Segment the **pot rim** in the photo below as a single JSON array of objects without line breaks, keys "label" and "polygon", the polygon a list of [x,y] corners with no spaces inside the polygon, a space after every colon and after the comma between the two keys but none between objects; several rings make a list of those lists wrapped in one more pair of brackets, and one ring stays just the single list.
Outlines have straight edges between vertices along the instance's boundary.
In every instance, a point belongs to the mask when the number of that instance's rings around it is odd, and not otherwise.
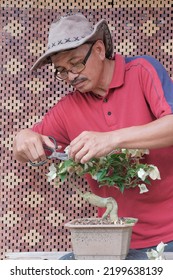
[{"label": "pot rim", "polygon": [[101,218],[96,218],[92,217],[94,218],[77,218],[70,221],[66,223],[65,222],[65,227],[70,228],[125,228],[134,226],[137,222],[138,220],[137,218],[127,217],[123,217],[124,220],[125,218],[125,221],[132,220],[131,222],[122,224],[74,224],[75,221],[82,220],[90,219],[93,220],[101,220]]}]

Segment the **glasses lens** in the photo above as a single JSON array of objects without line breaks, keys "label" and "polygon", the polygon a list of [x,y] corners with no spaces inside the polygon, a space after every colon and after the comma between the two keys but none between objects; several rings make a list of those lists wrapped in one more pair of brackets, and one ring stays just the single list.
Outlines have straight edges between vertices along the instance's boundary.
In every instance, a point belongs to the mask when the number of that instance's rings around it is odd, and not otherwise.
[{"label": "glasses lens", "polygon": [[71,69],[70,71],[75,74],[80,73],[85,67],[86,66],[82,63],[77,63],[79,64],[74,65]]},{"label": "glasses lens", "polygon": [[55,78],[59,80],[63,80],[67,79],[68,75],[68,72],[70,72],[74,74],[77,74],[83,71],[85,67],[85,65],[81,62],[82,63],[78,63],[72,67],[72,68],[68,70],[64,69],[62,70],[56,69],[55,74]]},{"label": "glasses lens", "polygon": [[56,71],[55,74],[55,78],[59,80],[63,80],[67,78],[68,74],[69,73],[65,70],[61,71],[60,73],[60,71]]}]

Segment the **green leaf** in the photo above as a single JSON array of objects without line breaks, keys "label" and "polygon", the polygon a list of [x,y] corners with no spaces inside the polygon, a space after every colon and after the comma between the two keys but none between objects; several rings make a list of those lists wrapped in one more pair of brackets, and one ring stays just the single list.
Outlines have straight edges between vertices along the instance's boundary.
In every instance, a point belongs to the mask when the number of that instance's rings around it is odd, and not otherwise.
[{"label": "green leaf", "polygon": [[[141,150],[136,154],[136,150],[132,151],[125,149],[123,149],[122,153],[120,149],[115,151],[115,153],[110,154],[106,156],[99,158],[93,158],[88,162],[86,164],[76,163],[73,159],[69,159],[62,162],[56,167],[57,173],[55,170],[56,177],[59,177],[63,182],[69,175],[73,175],[77,177],[80,177],[88,173],[97,180],[100,186],[106,185],[109,186],[114,186],[118,188],[123,193],[125,189],[137,187],[142,182],[138,175],[138,171],[142,168],[146,172],[151,169],[151,164],[145,164],[140,162],[140,157],[143,161],[143,154]],[[147,176],[144,182],[147,184],[151,184],[151,177]]]},{"label": "green leaf", "polygon": [[103,179],[107,172],[107,170],[103,169],[101,170],[99,170],[96,175],[97,179],[98,183],[99,182]]},{"label": "green leaf", "polygon": [[59,176],[62,182],[65,181],[66,177],[67,177],[67,173],[61,173],[63,174],[59,174]]}]

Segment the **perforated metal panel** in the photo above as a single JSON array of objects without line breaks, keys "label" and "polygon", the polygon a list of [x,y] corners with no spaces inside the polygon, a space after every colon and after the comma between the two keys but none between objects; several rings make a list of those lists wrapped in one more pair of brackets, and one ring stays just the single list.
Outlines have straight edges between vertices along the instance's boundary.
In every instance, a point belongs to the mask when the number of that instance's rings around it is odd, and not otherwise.
[{"label": "perforated metal panel", "polygon": [[[64,223],[74,217],[95,215],[95,209],[81,201],[68,182],[57,186],[48,183],[45,175],[48,171],[48,165],[40,168],[34,168],[28,165],[22,165],[13,160],[12,145],[15,134],[22,128],[30,126],[37,121],[63,96],[70,90],[66,84],[54,82],[51,66],[43,68],[34,74],[30,74],[30,67],[42,53],[47,41],[48,30],[50,25],[59,15],[67,12],[71,9],[79,10],[96,22],[102,18],[107,19],[113,36],[115,51],[127,55],[137,55],[144,54],[153,55],[161,61],[172,77],[173,31],[173,9],[170,1],[77,1],[58,1],[50,0],[30,1],[1,1],[0,16],[0,62],[1,78],[0,82],[1,102],[1,193],[1,224],[0,231],[1,240],[0,248],[2,259],[6,252],[21,251],[44,251],[71,250],[71,245],[67,231],[64,227]],[[83,184],[83,189],[87,189],[87,183],[80,179],[77,183]]]}]

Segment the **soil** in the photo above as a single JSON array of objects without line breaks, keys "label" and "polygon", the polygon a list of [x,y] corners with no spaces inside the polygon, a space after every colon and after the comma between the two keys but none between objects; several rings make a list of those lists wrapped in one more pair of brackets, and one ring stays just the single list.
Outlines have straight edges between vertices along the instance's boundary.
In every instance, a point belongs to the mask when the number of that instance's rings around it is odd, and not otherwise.
[{"label": "soil", "polygon": [[101,225],[114,224],[118,224],[116,225],[120,224],[121,225],[129,223],[133,223],[135,219],[131,218],[117,218],[119,219],[115,222],[113,222],[109,219],[93,218],[79,218],[81,219],[77,219],[73,221],[73,224],[76,225]]}]

